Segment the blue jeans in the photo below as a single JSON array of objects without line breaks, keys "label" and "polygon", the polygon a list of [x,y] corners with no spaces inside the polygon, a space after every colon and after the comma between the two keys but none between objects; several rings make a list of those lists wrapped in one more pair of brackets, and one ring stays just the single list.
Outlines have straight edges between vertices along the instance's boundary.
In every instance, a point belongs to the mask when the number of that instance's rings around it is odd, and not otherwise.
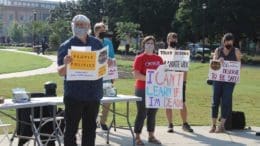
[{"label": "blue jeans", "polygon": [[212,118],[217,118],[218,116],[218,111],[220,103],[221,105],[221,118],[226,119],[227,119],[232,110],[232,96],[235,84],[236,83],[221,82],[217,81],[213,81],[213,90],[212,107]]}]

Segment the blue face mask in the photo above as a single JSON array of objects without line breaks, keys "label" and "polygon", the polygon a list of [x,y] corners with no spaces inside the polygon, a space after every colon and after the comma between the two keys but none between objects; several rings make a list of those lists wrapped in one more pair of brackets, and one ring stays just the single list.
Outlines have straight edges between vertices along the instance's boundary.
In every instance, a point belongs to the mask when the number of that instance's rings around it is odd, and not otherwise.
[{"label": "blue face mask", "polygon": [[74,35],[80,38],[83,37],[88,34],[88,30],[89,29],[85,28],[74,27]]}]

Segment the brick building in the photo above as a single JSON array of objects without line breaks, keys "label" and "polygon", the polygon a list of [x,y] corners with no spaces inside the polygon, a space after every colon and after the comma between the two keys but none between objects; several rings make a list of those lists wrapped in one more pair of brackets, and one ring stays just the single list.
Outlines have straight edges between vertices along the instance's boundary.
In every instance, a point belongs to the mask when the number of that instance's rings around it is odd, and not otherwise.
[{"label": "brick building", "polygon": [[0,42],[4,41],[2,40],[7,37],[7,34],[8,28],[14,21],[20,23],[18,24],[23,24],[34,21],[35,20],[46,20],[47,18],[50,14],[50,10],[54,9],[59,3],[60,2],[56,2],[44,0],[0,0],[0,37],[2,38]]}]

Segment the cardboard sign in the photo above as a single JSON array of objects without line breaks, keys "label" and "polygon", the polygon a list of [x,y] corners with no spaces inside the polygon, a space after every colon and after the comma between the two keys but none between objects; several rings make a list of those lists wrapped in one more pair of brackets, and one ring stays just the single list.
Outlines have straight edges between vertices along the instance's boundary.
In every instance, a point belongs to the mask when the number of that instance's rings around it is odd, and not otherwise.
[{"label": "cardboard sign", "polygon": [[70,51],[69,49],[69,53],[72,59],[72,62],[68,65],[67,70],[66,80],[70,81],[77,80],[96,80],[107,75],[108,67],[107,62],[108,54],[107,52],[108,48],[106,47],[100,50],[96,51],[92,51],[89,49],[85,48],[80,50],[78,48],[80,47],[74,48],[73,45]]},{"label": "cardboard sign", "polygon": [[154,70],[148,69],[146,73],[146,80],[145,103],[147,108],[161,108],[166,109],[164,108],[171,109],[182,109],[183,107],[183,97],[182,93],[183,83],[183,77],[184,73],[182,72],[166,71],[161,66],[156,70]]},{"label": "cardboard sign", "polygon": [[215,61],[211,60],[210,63],[208,78],[210,80],[219,81],[228,82],[239,83],[240,79],[240,73],[241,63],[238,61],[224,61],[223,64],[221,62],[217,61]]},{"label": "cardboard sign", "polygon": [[190,51],[188,50],[177,50],[163,49],[159,49],[159,53],[158,51],[159,56],[163,59],[164,63],[165,64],[167,65],[169,70],[178,71],[188,71],[189,67],[190,55]]}]

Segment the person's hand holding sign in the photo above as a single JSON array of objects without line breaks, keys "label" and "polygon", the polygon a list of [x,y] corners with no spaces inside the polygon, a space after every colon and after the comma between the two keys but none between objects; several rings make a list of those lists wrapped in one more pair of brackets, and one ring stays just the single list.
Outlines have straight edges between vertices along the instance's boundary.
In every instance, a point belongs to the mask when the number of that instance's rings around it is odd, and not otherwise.
[{"label": "person's hand holding sign", "polygon": [[222,65],[224,63],[224,59],[225,58],[221,57],[220,56],[219,61]]},{"label": "person's hand holding sign", "polygon": [[67,55],[63,58],[63,62],[64,64],[58,67],[60,77],[61,76],[65,76],[66,74],[66,69],[68,64],[72,62],[72,60],[71,56]]},{"label": "person's hand holding sign", "polygon": [[64,65],[67,66],[67,64],[71,63],[72,61],[72,59],[70,55],[66,55],[64,58]]}]

